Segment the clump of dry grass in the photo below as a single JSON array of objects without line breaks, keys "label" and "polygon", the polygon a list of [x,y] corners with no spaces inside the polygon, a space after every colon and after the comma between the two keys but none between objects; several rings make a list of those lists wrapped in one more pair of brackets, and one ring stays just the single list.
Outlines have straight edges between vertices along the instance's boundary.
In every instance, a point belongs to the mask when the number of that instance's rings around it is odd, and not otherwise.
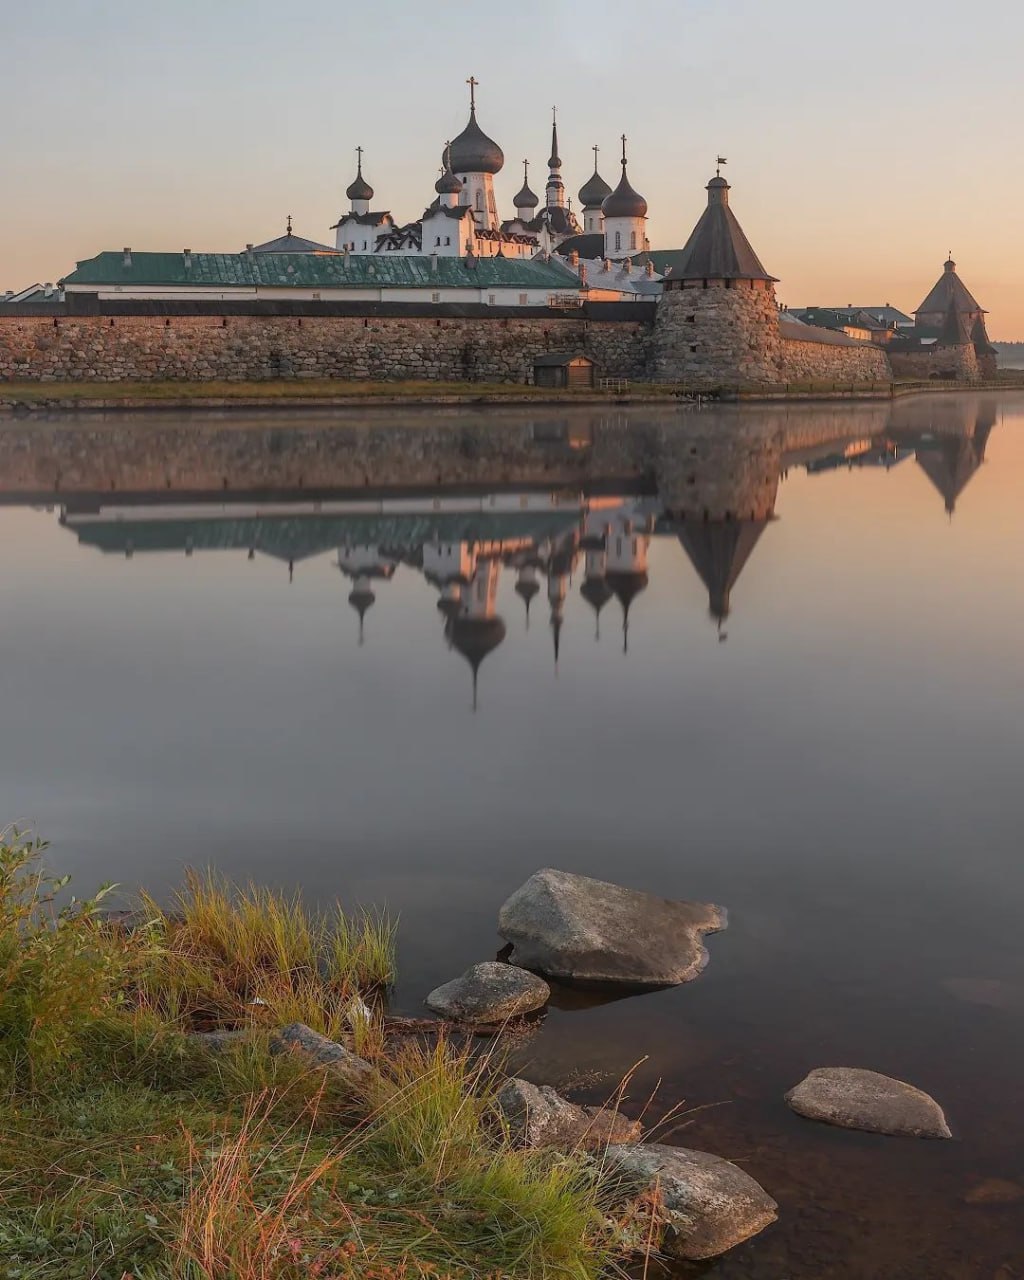
[{"label": "clump of dry grass", "polygon": [[148,897],[144,901],[153,956],[139,982],[143,1001],[170,1021],[185,1027],[243,1027],[251,1024],[271,1026],[300,1021],[334,1038],[351,1030],[353,1002],[379,997],[392,984],[395,974],[395,926],[383,916],[363,911],[348,916],[339,907],[330,915],[313,915],[298,900],[252,884],[240,890],[214,873],[188,873],[185,888],[166,911]]}]

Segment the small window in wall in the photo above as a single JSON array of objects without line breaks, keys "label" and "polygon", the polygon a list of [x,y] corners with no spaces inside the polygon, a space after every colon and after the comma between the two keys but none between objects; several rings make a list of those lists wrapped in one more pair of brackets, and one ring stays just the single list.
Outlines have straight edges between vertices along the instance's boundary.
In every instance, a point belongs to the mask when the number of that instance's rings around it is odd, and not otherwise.
[{"label": "small window in wall", "polygon": [[446,236],[444,242],[446,246],[450,246],[450,236]]},{"label": "small window in wall", "polygon": [[476,210],[483,212],[482,192],[478,190],[476,194]]},{"label": "small window in wall", "polygon": [[441,296],[439,292],[433,292],[432,295],[432,303],[439,303],[441,300]]},{"label": "small window in wall", "polygon": [[435,237],[435,246],[440,246],[441,242],[440,236]]},{"label": "small window in wall", "polygon": [[490,293],[489,298],[489,305],[495,305],[496,301],[496,295]]},{"label": "small window in wall", "polygon": [[622,540],[620,536],[616,540],[616,554],[621,556],[622,548]]},{"label": "small window in wall", "polygon": [[616,231],[615,236],[615,247],[616,251],[620,251],[622,246],[621,239],[621,233]]},{"label": "small window in wall", "polygon": [[363,251],[366,251],[368,246],[368,242],[364,239],[363,246]]},{"label": "small window in wall", "polygon": [[519,304],[523,306],[527,305],[528,295],[522,292],[519,296]]},{"label": "small window in wall", "polygon": [[635,232],[632,232],[630,238],[630,246],[631,250],[636,250],[637,246],[637,237]]}]

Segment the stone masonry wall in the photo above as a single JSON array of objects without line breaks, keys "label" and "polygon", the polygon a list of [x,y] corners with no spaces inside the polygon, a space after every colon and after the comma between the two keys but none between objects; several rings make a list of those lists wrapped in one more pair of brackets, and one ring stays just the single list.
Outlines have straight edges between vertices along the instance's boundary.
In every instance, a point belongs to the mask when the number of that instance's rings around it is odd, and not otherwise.
[{"label": "stone masonry wall", "polygon": [[729,289],[719,282],[704,288],[667,289],[659,301],[650,356],[651,375],[654,381],[737,386],[779,383],[780,339],[777,308],[773,289],[751,288],[743,281]]},{"label": "stone masonry wall", "polygon": [[934,347],[917,352],[891,353],[890,360],[893,371],[897,377],[922,380],[941,379],[975,382],[981,378],[981,371],[973,343],[964,345]]},{"label": "stone masonry wall", "polygon": [[891,380],[890,365],[884,349],[866,344],[856,347],[782,338],[781,343],[782,377],[785,382],[815,382],[830,381],[846,384],[869,382],[887,382]]},{"label": "stone masonry wall", "polygon": [[560,317],[519,319],[304,317],[202,317],[66,317],[0,318],[0,381],[256,381],[280,378],[335,378],[353,380],[412,379],[520,383],[532,382],[533,358],[548,351],[578,351],[593,357],[604,376],[638,379],[644,376],[647,323]]}]

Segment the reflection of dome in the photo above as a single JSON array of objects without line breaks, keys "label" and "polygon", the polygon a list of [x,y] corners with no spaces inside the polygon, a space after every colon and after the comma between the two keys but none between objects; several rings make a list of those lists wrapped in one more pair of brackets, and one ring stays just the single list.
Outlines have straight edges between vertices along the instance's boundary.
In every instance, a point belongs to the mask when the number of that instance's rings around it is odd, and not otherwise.
[{"label": "reflection of dome", "polygon": [[581,595],[594,610],[596,622],[595,638],[599,638],[600,630],[600,615],[601,611],[614,594],[605,576],[587,577],[580,588]]},{"label": "reflection of dome", "polygon": [[503,168],[504,156],[500,147],[481,130],[476,120],[475,107],[472,107],[469,121],[465,129],[452,141],[448,150],[452,170],[457,173],[484,173],[497,174]]},{"label": "reflection of dome", "polygon": [[364,619],[367,611],[375,603],[375,595],[368,585],[357,584],[349,594],[348,599],[351,606],[357,611],[359,618],[359,644],[363,644],[364,634]]},{"label": "reflection of dome", "polygon": [[606,576],[606,581],[608,586],[619,601],[625,611],[629,609],[630,605],[635,598],[647,588],[649,580],[647,573],[619,571],[611,571]]},{"label": "reflection of dome", "polygon": [[606,575],[607,583],[622,606],[623,612],[623,652],[628,651],[628,640],[629,612],[632,601],[646,589],[649,580],[646,572],[611,571]]},{"label": "reflection of dome", "polygon": [[592,577],[586,579],[581,587],[581,595],[594,610],[599,613],[602,608],[607,604],[614,594],[605,577]]},{"label": "reflection of dome", "polygon": [[536,579],[518,579],[514,588],[516,592],[524,601],[528,605],[540,590],[540,586]]},{"label": "reflection of dome", "polygon": [[500,617],[478,618],[459,616],[451,619],[446,630],[447,636],[453,648],[463,655],[469,663],[473,674],[473,709],[477,708],[477,680],[479,668],[485,657],[502,643],[506,634],[505,624]]},{"label": "reflection of dome", "polygon": [[461,610],[461,600],[456,596],[448,596],[442,595],[437,602],[437,609],[449,620],[453,619]]}]

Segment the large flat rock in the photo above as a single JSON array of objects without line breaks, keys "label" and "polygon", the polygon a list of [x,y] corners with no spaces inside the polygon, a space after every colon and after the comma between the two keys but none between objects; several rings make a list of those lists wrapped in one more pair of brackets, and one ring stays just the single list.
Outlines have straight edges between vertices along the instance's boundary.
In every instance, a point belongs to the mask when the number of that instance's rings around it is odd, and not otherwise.
[{"label": "large flat rock", "polygon": [[928,1094],[905,1082],[865,1069],[845,1067],[830,1067],[814,1069],[796,1086],[785,1095],[790,1108],[804,1117],[842,1127],[884,1134],[949,1139],[951,1134],[942,1109]]},{"label": "large flat rock", "polygon": [[686,982],[697,976],[708,961],[702,935],[726,928],[725,909],[714,905],[665,899],[587,877],[553,869],[544,869],[535,874],[503,904],[499,914],[499,932],[512,946],[512,959],[516,964],[560,979],[606,983],[616,982],[644,986],[663,986]]},{"label": "large flat rock", "polygon": [[707,1152],[655,1144],[609,1146],[606,1156],[608,1167],[622,1176],[626,1186],[658,1195],[668,1227],[660,1248],[669,1257],[696,1261],[715,1257],[760,1232],[777,1218],[777,1204],[753,1178],[731,1162]]},{"label": "large flat rock", "polygon": [[468,1023],[492,1024],[529,1013],[543,1007],[550,997],[550,988],[541,978],[517,966],[492,961],[474,965],[461,976],[431,991],[425,1000],[428,1007],[447,1018]]}]

